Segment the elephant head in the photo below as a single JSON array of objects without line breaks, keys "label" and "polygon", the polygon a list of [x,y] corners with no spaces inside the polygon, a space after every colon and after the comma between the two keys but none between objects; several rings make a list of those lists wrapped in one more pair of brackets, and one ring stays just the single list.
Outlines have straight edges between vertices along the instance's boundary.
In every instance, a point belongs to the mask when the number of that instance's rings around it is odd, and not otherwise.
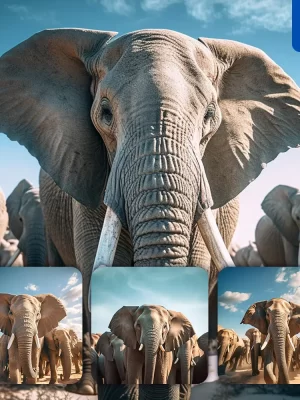
[{"label": "elephant head", "polygon": [[233,259],[236,266],[262,266],[263,262],[257,250],[257,247],[255,242],[250,241],[248,246],[238,249]]},{"label": "elephant head", "polygon": [[16,295],[0,293],[0,328],[3,333],[11,337],[8,345],[8,349],[16,342],[18,350],[21,367],[24,374],[27,377],[35,378],[36,374],[32,367],[32,360],[31,355],[33,346],[40,347],[39,339],[52,329],[58,325],[58,322],[66,316],[66,311],[60,300],[55,296],[51,294],[43,294],[32,296],[26,294],[22,295]]},{"label": "elephant head", "polygon": [[5,235],[8,225],[8,217],[6,205],[6,202],[4,194],[0,186],[0,242],[2,241]]},{"label": "elephant head", "polygon": [[[168,30],[140,30],[116,38],[116,32],[75,29],[55,29],[39,32],[3,55],[0,60],[0,131],[25,146],[61,189],[86,206],[98,207],[105,193],[104,202],[108,207],[107,220],[102,231],[104,241],[117,241],[120,225],[129,230],[134,250],[134,265],[151,266],[187,265],[193,226],[196,221],[213,258],[219,259],[216,251],[224,248],[212,219],[202,215],[210,207],[218,208],[233,199],[258,176],[266,164],[291,147],[296,147],[299,142],[300,91],[294,81],[262,51],[248,45],[228,40],[201,38],[197,40],[180,33]],[[114,235],[106,236],[111,228],[110,216],[115,224]]]},{"label": "elephant head", "polygon": [[23,254],[24,265],[29,266],[42,266],[47,265],[47,261],[46,240],[44,222],[40,201],[39,189],[34,187],[25,179],[19,182],[19,183],[7,199],[7,208],[9,216],[9,225],[12,232],[19,241],[18,246]]},{"label": "elephant head", "polygon": [[231,329],[227,329],[225,328],[218,331],[218,340],[219,348],[218,346],[219,353],[218,364],[219,366],[224,365],[229,361],[239,341],[239,338],[235,331]]},{"label": "elephant head", "polygon": [[[272,300],[257,302],[250,306],[246,312],[240,324],[250,324],[259,330],[262,334],[267,335],[264,343],[261,348],[262,351],[266,346],[265,352],[274,351],[275,356],[278,366],[279,373],[278,382],[280,384],[288,384],[289,382],[287,360],[291,360],[291,358],[294,348],[291,337],[300,332],[300,306],[281,298],[273,298]],[[275,376],[272,375],[272,380],[275,380]]]},{"label": "elephant head", "polygon": [[195,334],[194,330],[190,322],[182,313],[169,310],[161,306],[149,305],[143,305],[141,306],[124,306],[115,313],[110,322],[109,327],[116,336],[122,339],[127,347],[141,351],[144,349],[145,359],[145,368],[144,383],[149,385],[153,383],[158,351],[175,351]]},{"label": "elephant head", "polygon": [[72,362],[71,341],[71,337],[68,330],[60,327],[55,328],[45,336],[45,340],[48,347],[51,350],[58,352],[58,356],[62,359],[61,360],[63,371],[63,376],[64,380],[69,380],[71,373]]},{"label": "elephant head", "polygon": [[192,384],[193,380],[193,368],[196,364],[194,359],[199,357],[200,350],[197,341],[197,336],[195,335],[188,340],[188,341],[181,345],[176,353],[176,355],[174,363],[180,362],[181,376],[181,382],[185,384]]},{"label": "elephant head", "polygon": [[[91,337],[91,347],[95,349],[96,349],[96,346],[101,336],[101,334],[93,334],[92,332]],[[96,351],[98,352],[97,349]]]},{"label": "elephant head", "polygon": [[124,341],[112,333],[110,332],[104,332],[101,336],[98,341],[97,348],[99,348],[101,355],[102,353],[109,362],[115,361],[120,378],[123,383],[126,377],[125,375],[124,352],[125,348]]},{"label": "elephant head", "polygon": [[[296,247],[299,247],[300,235],[300,193],[299,189],[284,185],[278,185],[267,194],[261,205],[263,210],[286,240]],[[300,249],[298,252],[298,265],[300,265]]]},{"label": "elephant head", "polygon": [[244,343],[244,357],[247,363],[250,364],[250,339],[248,338],[242,338],[242,339]]}]

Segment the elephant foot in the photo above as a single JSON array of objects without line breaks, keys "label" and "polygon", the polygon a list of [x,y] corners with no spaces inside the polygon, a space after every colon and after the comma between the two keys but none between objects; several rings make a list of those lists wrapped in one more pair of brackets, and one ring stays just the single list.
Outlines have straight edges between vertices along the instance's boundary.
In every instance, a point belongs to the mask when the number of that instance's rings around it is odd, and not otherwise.
[{"label": "elephant foot", "polygon": [[80,370],[79,369],[75,371],[76,374],[80,374]]},{"label": "elephant foot", "polygon": [[81,379],[81,380],[74,384],[67,384],[65,388],[66,391],[78,394],[89,395],[93,395],[97,394],[95,388],[94,382],[88,379]]},{"label": "elephant foot", "polygon": [[39,378],[44,378],[44,374],[42,373],[40,373],[39,376]]},{"label": "elephant foot", "polygon": [[254,372],[252,372],[252,376],[256,376],[259,375],[260,372],[258,371]]},{"label": "elephant foot", "polygon": [[50,379],[49,385],[50,384],[57,384],[58,382],[56,378],[56,380],[54,379]]}]

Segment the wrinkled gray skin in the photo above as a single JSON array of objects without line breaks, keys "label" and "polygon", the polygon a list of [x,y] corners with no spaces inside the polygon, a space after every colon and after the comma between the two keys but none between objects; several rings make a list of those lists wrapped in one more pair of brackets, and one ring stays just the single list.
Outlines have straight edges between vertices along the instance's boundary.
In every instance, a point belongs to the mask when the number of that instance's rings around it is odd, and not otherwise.
[{"label": "wrinkled gray skin", "polygon": [[0,186],[0,242],[1,242],[5,235],[8,225],[8,217],[6,205],[6,201],[5,196]]},{"label": "wrinkled gray skin", "polygon": [[[66,316],[65,308],[58,298],[50,294],[42,294],[34,296],[26,295],[13,295],[5,293],[0,293],[0,330],[10,337],[14,334],[14,339],[9,350],[9,360],[10,382],[21,384],[21,369],[27,383],[37,383],[37,373],[41,349],[43,345],[43,338],[53,327],[58,325],[58,322]],[[40,350],[37,346],[35,338],[37,334],[40,341]]]},{"label": "wrinkled gray skin", "polygon": [[256,227],[255,234],[255,238],[259,254],[265,266],[299,266],[299,260],[300,220],[300,191],[296,188],[284,185],[278,185],[267,194],[262,203],[262,208],[266,214],[259,221]]},{"label": "wrinkled gray skin", "polygon": [[[152,30],[136,31],[109,41],[116,33],[99,31],[61,29],[41,32],[7,53],[0,59],[0,131],[25,145],[60,188],[78,201],[58,198],[63,210],[62,216],[53,211],[49,226],[49,242],[53,250],[51,265],[78,265],[83,273],[84,324],[85,342],[83,380],[73,389],[86,394],[93,394],[89,351],[90,316],[87,308],[88,288],[105,209],[101,199],[105,189],[105,204],[110,206],[121,220],[123,227],[114,265],[201,265],[201,257],[205,259],[204,265],[210,265],[198,228],[194,224],[204,209],[213,204],[214,208],[226,207],[226,211],[220,218],[219,227],[227,246],[231,241],[232,220],[229,203],[262,171],[262,163],[270,162],[281,152],[299,144],[299,128],[300,92],[295,83],[270,59],[260,50],[237,42],[215,39],[195,40],[179,33],[166,30]],[[51,192],[41,185],[41,195],[46,201],[45,220],[57,206],[49,200]],[[216,339],[216,321],[212,333]],[[18,67],[18,77],[14,72]]]},{"label": "wrinkled gray skin", "polygon": [[0,382],[6,382],[9,376],[9,362],[7,346],[9,341],[10,337],[6,335],[2,335],[0,338]]},{"label": "wrinkled gray skin", "polygon": [[262,364],[260,365],[263,365],[263,360],[264,350],[261,350],[261,347],[265,340],[266,336],[261,333],[257,328],[251,328],[247,330],[246,335],[250,340],[251,363],[252,367],[252,376],[260,375],[259,374],[258,361],[259,361],[258,357],[261,356],[262,360]]},{"label": "wrinkled gray skin", "polygon": [[[166,384],[172,365],[170,361],[173,349],[177,350],[180,346],[189,340],[195,333],[190,322],[182,313],[168,310],[161,306],[149,305],[141,306],[125,306],[116,312],[112,318],[109,327],[114,334],[124,341],[126,348],[126,380],[128,384],[135,384],[139,383],[150,384]],[[141,344],[143,346],[140,351]]]},{"label": "wrinkled gray skin", "polygon": [[9,216],[9,226],[13,234],[19,241],[18,246],[22,253],[24,266],[44,266],[48,265],[47,254],[47,248],[44,221],[42,211],[39,192],[39,188],[35,188],[25,179],[19,182],[19,183],[7,199],[6,205]]},{"label": "wrinkled gray skin", "polygon": [[[71,339],[70,335],[68,330],[60,327],[57,327],[45,335],[45,338],[43,352],[41,359],[42,361],[46,360],[50,362],[50,366],[51,376],[49,384],[57,383],[57,363],[59,356],[59,349],[61,352],[60,356],[63,372],[63,379],[68,380],[71,375],[72,360]],[[42,371],[40,368],[40,377],[44,377]]]},{"label": "wrinkled gray skin", "polygon": [[[289,384],[289,370],[292,358],[293,350],[288,337],[292,337],[296,334],[300,332],[300,305],[288,301],[281,298],[274,298],[270,300],[258,302],[249,307],[240,323],[252,325],[265,335],[270,335],[270,340],[264,350],[264,379],[267,384]],[[274,365],[275,361],[278,366],[278,380],[274,373]]]},{"label": "wrinkled gray skin", "polygon": [[250,356],[250,339],[246,338],[242,338],[242,339],[244,343],[244,347],[243,352],[240,359],[238,366],[241,367],[246,364],[250,364],[251,363]]},{"label": "wrinkled gray skin", "polygon": [[123,340],[119,338],[115,335],[110,332],[104,332],[101,336],[97,344],[97,347],[104,356],[105,358],[105,366],[104,364],[105,372],[105,384],[117,384],[126,383],[126,377],[124,355],[125,346]]},{"label": "wrinkled gray skin", "polygon": [[233,329],[224,328],[218,331],[219,356],[218,363],[220,373],[222,370],[226,371],[226,368],[228,365],[231,371],[235,371],[239,361],[242,356],[244,349],[244,344],[243,340],[239,337]]},{"label": "wrinkled gray skin", "polygon": [[250,242],[248,246],[238,249],[233,258],[234,264],[237,266],[241,266],[248,267],[252,266],[256,267],[264,265],[257,250],[257,247],[255,242]]}]

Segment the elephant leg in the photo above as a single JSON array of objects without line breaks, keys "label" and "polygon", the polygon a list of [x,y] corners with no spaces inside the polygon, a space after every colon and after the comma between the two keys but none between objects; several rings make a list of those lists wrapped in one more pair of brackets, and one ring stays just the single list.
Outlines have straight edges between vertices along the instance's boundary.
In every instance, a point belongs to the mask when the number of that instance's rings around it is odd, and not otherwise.
[{"label": "elephant leg", "polygon": [[77,355],[76,357],[74,357],[73,361],[75,366],[75,370],[76,374],[79,374],[80,372],[79,363],[79,359]]},{"label": "elephant leg", "polygon": [[14,341],[10,349],[9,350],[9,367],[10,379],[10,383],[15,384],[21,384],[21,368],[19,360],[18,350],[15,341]]},{"label": "elephant leg", "polygon": [[43,369],[44,360],[41,358],[40,357],[39,364],[39,378],[43,378],[44,376],[44,367]]},{"label": "elephant leg", "polygon": [[168,377],[167,383],[171,385],[175,385],[177,383],[176,380],[176,374],[177,370],[176,365],[173,365],[171,369],[170,373]]},{"label": "elephant leg", "polygon": [[51,350],[49,352],[49,361],[51,373],[51,376],[49,384],[53,384],[57,383],[57,379],[56,362],[56,352]]},{"label": "elephant leg", "polygon": [[50,368],[51,370],[50,366],[50,362],[48,361],[47,360],[45,370],[45,374],[47,377],[50,373]]},{"label": "elephant leg", "polygon": [[275,374],[275,366],[273,352],[272,344],[270,342],[264,350],[264,375],[265,383],[268,384],[276,384],[277,380]]},{"label": "elephant leg", "polygon": [[143,382],[143,367],[145,359],[145,357],[144,353],[134,349],[128,348],[127,353],[126,377],[126,381],[129,385],[134,384],[142,384]]}]

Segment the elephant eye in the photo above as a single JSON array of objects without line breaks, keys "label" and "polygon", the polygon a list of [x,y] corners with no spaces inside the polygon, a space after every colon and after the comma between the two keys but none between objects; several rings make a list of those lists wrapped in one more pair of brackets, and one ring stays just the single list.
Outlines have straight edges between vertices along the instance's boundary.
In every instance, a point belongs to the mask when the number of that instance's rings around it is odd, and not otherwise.
[{"label": "elephant eye", "polygon": [[106,99],[102,99],[101,106],[101,119],[107,126],[111,125],[113,117],[112,111],[108,100]]},{"label": "elephant eye", "polygon": [[9,310],[8,315],[10,315],[10,316],[14,314],[11,312],[13,311]]},{"label": "elephant eye", "polygon": [[204,117],[204,123],[207,124],[210,119],[214,118],[215,114],[215,108],[214,104],[210,104],[207,109],[206,113]]}]

